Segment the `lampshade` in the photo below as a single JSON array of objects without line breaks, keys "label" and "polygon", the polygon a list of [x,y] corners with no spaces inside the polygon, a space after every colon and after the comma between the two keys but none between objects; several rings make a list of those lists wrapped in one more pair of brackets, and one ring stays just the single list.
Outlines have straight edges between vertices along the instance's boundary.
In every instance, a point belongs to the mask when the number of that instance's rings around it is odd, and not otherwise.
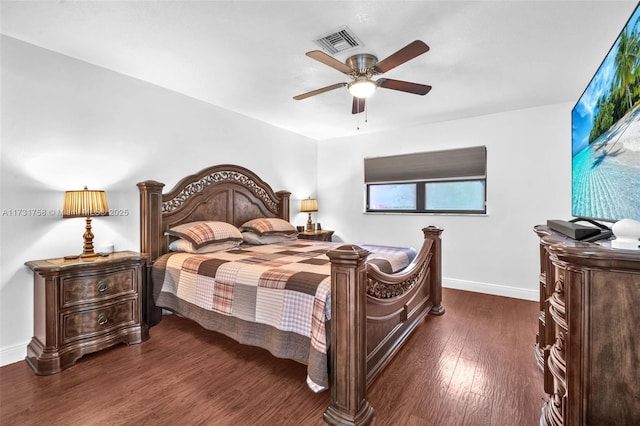
[{"label": "lampshade", "polygon": [[96,256],[93,247],[93,234],[91,230],[91,217],[96,216],[109,216],[109,210],[105,192],[101,190],[88,190],[86,186],[84,190],[70,191],[66,191],[63,208],[63,218],[75,218],[82,217],[86,218],[85,232],[83,236],[84,240],[83,253],[79,256],[67,256],[64,258],[91,257]]},{"label": "lampshade", "polygon": [[303,199],[301,203],[301,206],[300,211],[303,212],[316,212],[318,211],[318,207],[317,200],[315,199],[309,198],[307,199]]},{"label": "lampshade", "polygon": [[109,216],[109,210],[105,192],[101,190],[88,190],[86,186],[83,190],[66,191],[65,196],[63,210],[63,218],[87,217],[100,216]]},{"label": "lampshade", "polygon": [[359,78],[349,84],[348,89],[351,94],[355,97],[360,98],[367,98],[371,96],[375,91],[376,87],[376,83],[369,79],[365,77],[363,78]]}]

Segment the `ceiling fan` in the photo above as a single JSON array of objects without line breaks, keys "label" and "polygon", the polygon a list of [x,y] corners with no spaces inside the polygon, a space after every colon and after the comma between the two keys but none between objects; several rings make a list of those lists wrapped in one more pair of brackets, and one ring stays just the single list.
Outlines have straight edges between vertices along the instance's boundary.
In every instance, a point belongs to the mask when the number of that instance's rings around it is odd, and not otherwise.
[{"label": "ceiling fan", "polygon": [[398,80],[383,78],[375,80],[372,77],[386,72],[428,51],[429,47],[421,40],[416,40],[379,62],[377,57],[371,54],[357,54],[350,57],[343,63],[331,56],[319,50],[309,51],[306,55],[351,77],[351,82],[338,83],[292,97],[296,100],[300,100],[346,86],[353,97],[352,114],[357,114],[365,111],[365,99],[371,95],[377,87],[405,92],[420,95],[425,95],[431,90],[431,86],[427,85]]}]

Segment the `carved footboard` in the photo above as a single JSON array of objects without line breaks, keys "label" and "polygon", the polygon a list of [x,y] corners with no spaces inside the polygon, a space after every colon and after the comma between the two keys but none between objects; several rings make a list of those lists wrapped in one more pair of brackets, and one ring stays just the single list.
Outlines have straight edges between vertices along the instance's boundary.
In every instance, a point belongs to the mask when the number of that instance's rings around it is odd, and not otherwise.
[{"label": "carved footboard", "polygon": [[392,274],[383,273],[374,264],[367,264],[367,377],[369,382],[373,380],[395,354],[406,337],[427,314],[442,315],[444,311],[441,300],[440,257],[440,239],[441,229],[433,227],[423,228],[425,238],[422,247],[413,262],[402,273]]},{"label": "carved footboard", "polygon": [[408,337],[411,332],[427,314],[441,315],[445,312],[441,302],[441,229],[434,227],[423,228],[425,240],[414,261],[401,273],[385,274],[372,264],[365,264],[367,252],[357,246],[345,245],[327,253],[331,261],[332,292],[331,305],[330,376],[331,402],[324,414],[324,419],[328,424],[338,425],[369,424],[373,418],[373,410],[366,398],[367,386],[391,359]]}]

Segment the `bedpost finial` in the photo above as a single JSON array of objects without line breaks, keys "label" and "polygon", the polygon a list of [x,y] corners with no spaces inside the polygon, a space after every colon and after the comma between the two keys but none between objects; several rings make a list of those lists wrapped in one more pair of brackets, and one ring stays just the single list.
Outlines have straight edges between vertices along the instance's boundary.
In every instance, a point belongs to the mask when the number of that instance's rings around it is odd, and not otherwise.
[{"label": "bedpost finial", "polygon": [[430,238],[434,239],[440,237],[443,231],[443,229],[433,225],[430,225],[422,229],[425,238]]}]

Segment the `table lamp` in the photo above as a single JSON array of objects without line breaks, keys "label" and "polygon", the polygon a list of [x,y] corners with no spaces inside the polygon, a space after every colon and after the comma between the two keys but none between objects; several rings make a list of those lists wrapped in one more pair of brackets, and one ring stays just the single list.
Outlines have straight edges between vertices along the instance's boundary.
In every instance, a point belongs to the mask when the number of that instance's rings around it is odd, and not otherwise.
[{"label": "table lamp", "polygon": [[83,258],[96,256],[93,246],[93,234],[91,230],[91,217],[98,216],[109,216],[109,210],[105,192],[101,190],[88,190],[86,186],[84,190],[66,191],[65,196],[63,210],[63,218],[73,218],[82,217],[86,218],[86,228],[83,236],[84,240],[83,251],[81,255],[72,257],[79,257]]},{"label": "table lamp", "polygon": [[317,200],[309,197],[308,199],[302,199],[300,211],[308,213],[308,218],[306,226],[306,231],[310,231],[313,230],[312,220],[311,213],[318,211],[318,205]]}]

